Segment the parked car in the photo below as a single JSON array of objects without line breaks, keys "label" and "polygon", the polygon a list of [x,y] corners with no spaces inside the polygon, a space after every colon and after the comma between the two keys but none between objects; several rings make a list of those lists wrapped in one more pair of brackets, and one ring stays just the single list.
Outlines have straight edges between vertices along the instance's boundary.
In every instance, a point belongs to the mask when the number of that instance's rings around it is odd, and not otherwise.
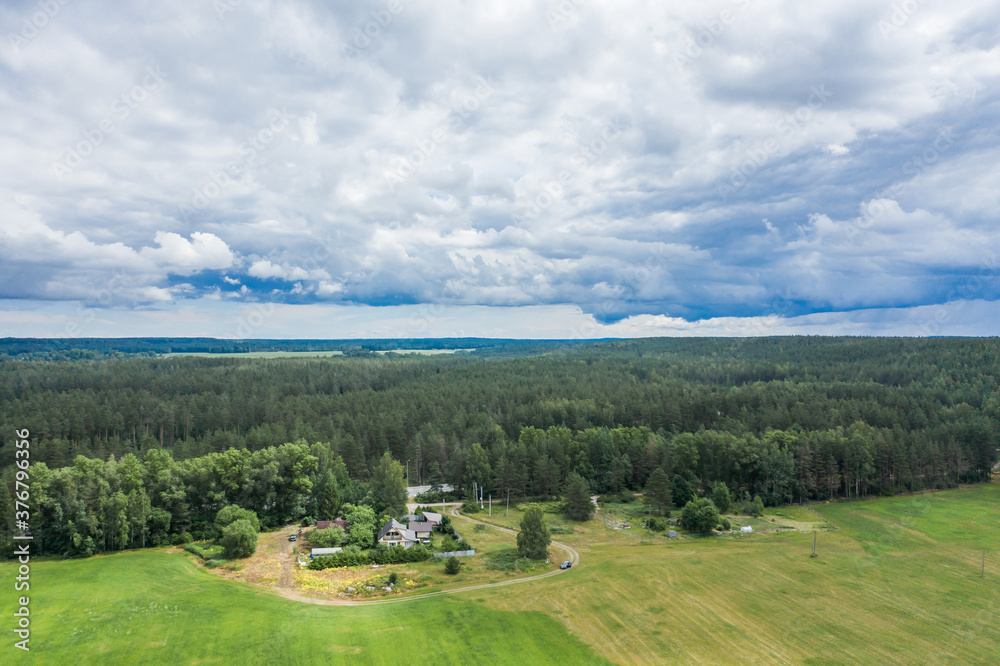
[{"label": "parked car", "polygon": [[560,569],[567,569],[572,567],[572,565],[571,561],[565,561],[560,565]]},{"label": "parked car", "polygon": [[293,534],[288,537],[289,541],[295,541],[297,540],[297,536]]}]

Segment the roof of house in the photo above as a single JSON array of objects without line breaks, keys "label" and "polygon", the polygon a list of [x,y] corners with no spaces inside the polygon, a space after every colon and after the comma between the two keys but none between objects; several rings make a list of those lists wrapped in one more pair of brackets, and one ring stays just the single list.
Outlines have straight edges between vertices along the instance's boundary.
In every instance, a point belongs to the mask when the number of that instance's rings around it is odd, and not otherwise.
[{"label": "roof of house", "polygon": [[408,526],[408,529],[415,532],[432,532],[432,524],[428,522],[421,522],[411,521]]},{"label": "roof of house", "polygon": [[397,530],[401,535],[404,540],[415,541],[417,538],[414,532],[394,519],[390,519],[380,530],[376,540],[380,541],[386,533],[393,529]]},{"label": "roof of house", "polygon": [[442,515],[438,513],[424,511],[423,515],[426,521],[438,523],[442,523]]},{"label": "roof of house", "polygon": [[338,526],[346,530],[347,524],[345,520],[341,518],[339,518],[332,520],[327,520],[317,521],[316,525],[316,529],[326,529],[331,527]]}]

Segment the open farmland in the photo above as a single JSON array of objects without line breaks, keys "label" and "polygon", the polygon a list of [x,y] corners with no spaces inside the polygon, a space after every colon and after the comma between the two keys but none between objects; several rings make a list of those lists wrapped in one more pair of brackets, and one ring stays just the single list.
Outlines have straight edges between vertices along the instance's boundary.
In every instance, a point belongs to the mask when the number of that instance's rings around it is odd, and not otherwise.
[{"label": "open farmland", "polygon": [[[296,602],[199,569],[187,555],[174,551],[131,552],[83,560],[35,562],[32,573],[33,657],[46,661],[273,663],[278,659],[304,663],[405,663],[407,656],[386,647],[397,633],[432,661],[488,660],[493,663],[641,663],[734,661],[796,663],[990,663],[1000,651],[1000,633],[994,620],[1000,608],[1000,566],[995,548],[1000,539],[1000,486],[993,484],[942,492],[855,502],[779,508],[758,523],[792,521],[813,525],[818,514],[830,524],[819,532],[818,559],[808,557],[813,532],[784,530],[747,536],[678,539],[616,530],[595,519],[555,537],[580,551],[582,562],[566,574],[518,585],[367,607],[324,607]],[[987,549],[985,577],[980,577],[983,548]],[[0,567],[9,579],[13,564]]]}]

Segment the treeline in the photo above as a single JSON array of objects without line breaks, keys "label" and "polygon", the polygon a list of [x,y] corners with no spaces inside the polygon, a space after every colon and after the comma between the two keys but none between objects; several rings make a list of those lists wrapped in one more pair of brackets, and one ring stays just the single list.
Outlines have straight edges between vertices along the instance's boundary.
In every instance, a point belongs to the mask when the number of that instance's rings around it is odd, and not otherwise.
[{"label": "treeline", "polygon": [[[376,516],[386,507],[367,485],[349,479],[343,461],[333,455],[330,445],[298,442],[254,451],[235,449],[182,461],[174,461],[169,451],[151,448],[140,457],[133,454],[107,461],[79,456],[71,467],[51,468],[41,462],[30,466],[30,496],[33,551],[41,554],[86,555],[138,547],[185,543],[194,539],[210,539],[218,536],[216,517],[222,508],[233,505],[255,512],[263,528],[283,525],[309,515],[334,517],[344,502],[359,502],[376,508]],[[13,527],[13,469],[7,469],[0,492],[0,509],[3,513],[3,545],[8,548]]]},{"label": "treeline", "polygon": [[69,338],[61,339],[31,338],[0,338],[0,360],[69,360],[155,356],[174,353],[247,353],[267,351],[342,351],[349,355],[363,355],[367,352],[397,350],[461,350],[468,349],[507,353],[520,353],[585,344],[579,341],[543,341],[473,338],[354,339],[336,340],[303,339],[295,340],[188,338]]},{"label": "treeline", "polygon": [[[299,446],[336,467],[337,491],[361,503],[384,451],[404,465],[411,484],[445,482],[467,489],[474,482],[496,497],[554,496],[573,471],[583,476],[595,493],[642,489],[656,467],[696,490],[722,480],[737,494],[759,495],[767,503],[896,493],[987,479],[996,457],[1000,412],[996,367],[1000,366],[1000,344],[990,339],[769,338],[744,340],[638,340],[555,348],[525,356],[344,358],[261,360],[184,358],[0,363],[0,424],[6,433],[25,427],[32,431],[32,463],[54,475],[75,475],[84,497],[94,497],[89,465],[164,466],[156,457],[169,458],[176,484],[169,497],[183,495],[188,525],[179,506],[155,500],[152,480],[116,486],[108,479],[104,498],[145,490],[152,506],[172,515],[168,527],[161,512],[147,538],[169,539],[210,520],[221,501],[247,506],[271,524],[316,513],[313,489],[294,501],[278,490],[290,452]],[[247,459],[236,468],[268,470],[223,482],[208,473],[230,458]],[[129,534],[86,531],[98,549],[134,542],[142,534],[129,527]],[[13,464],[12,440],[6,439],[0,453],[4,466]],[[102,503],[87,520],[105,520],[106,509]],[[56,500],[65,515],[75,500]]]}]

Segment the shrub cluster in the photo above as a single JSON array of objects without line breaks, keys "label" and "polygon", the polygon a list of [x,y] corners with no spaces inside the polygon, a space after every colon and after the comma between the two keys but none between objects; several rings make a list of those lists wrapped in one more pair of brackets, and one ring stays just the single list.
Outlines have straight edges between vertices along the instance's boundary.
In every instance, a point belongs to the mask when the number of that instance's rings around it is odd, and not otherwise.
[{"label": "shrub cluster", "polygon": [[664,532],[669,526],[669,522],[667,518],[663,517],[649,517],[646,522],[646,526],[653,531],[658,532]]},{"label": "shrub cluster", "polygon": [[374,563],[379,564],[393,564],[423,561],[433,556],[428,549],[418,546],[407,549],[398,547],[388,548],[377,548],[372,550],[360,552],[342,552],[315,558],[308,566],[309,569],[314,570],[351,566],[361,566]]}]

